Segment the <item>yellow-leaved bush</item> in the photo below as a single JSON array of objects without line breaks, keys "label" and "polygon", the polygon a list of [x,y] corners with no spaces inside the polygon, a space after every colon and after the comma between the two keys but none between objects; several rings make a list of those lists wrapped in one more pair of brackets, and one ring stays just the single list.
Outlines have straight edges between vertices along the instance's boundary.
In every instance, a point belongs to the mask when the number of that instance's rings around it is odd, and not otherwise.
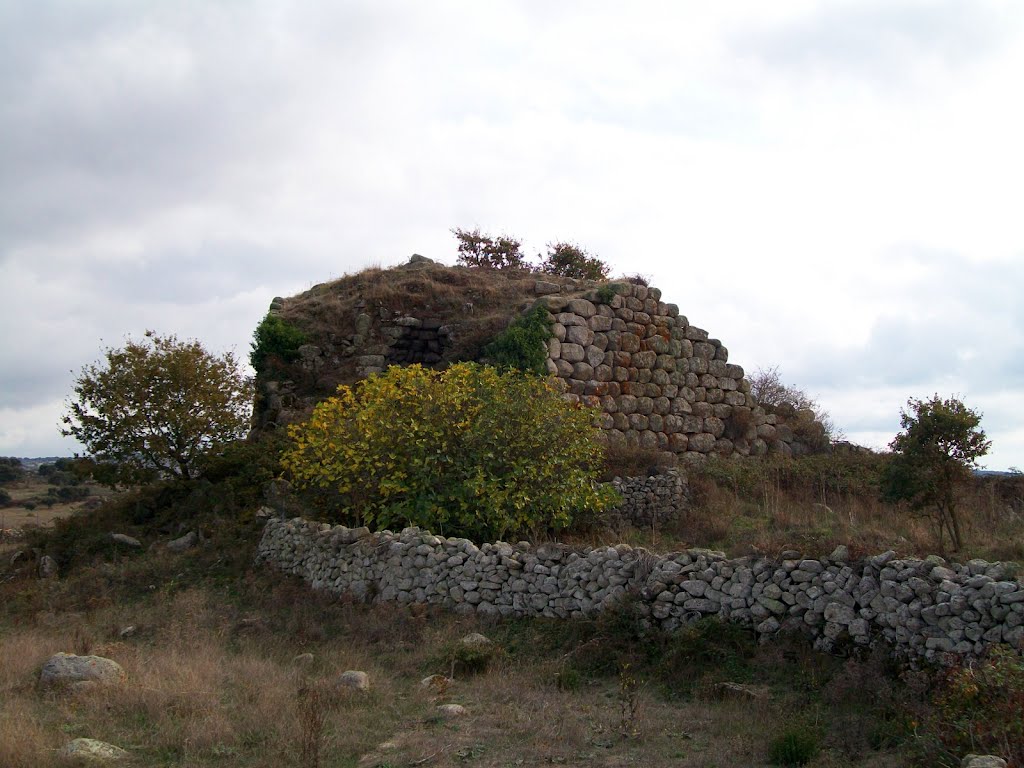
[{"label": "yellow-leaved bush", "polygon": [[349,524],[365,524],[377,529],[419,526],[439,534],[469,537],[480,540],[568,527],[574,514],[602,509],[619,500],[613,489],[595,482],[603,452],[592,410],[565,401],[546,379],[469,363],[458,363],[441,372],[419,366],[394,367],[350,386],[342,385],[335,396],[317,405],[308,421],[288,428],[293,442],[282,462],[297,487],[329,492],[331,517]]}]

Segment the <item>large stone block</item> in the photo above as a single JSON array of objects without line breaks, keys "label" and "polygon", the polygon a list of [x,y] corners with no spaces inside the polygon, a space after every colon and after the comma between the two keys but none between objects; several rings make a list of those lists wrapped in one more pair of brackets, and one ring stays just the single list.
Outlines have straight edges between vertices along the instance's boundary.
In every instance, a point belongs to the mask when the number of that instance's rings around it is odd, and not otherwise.
[{"label": "large stone block", "polygon": [[570,363],[575,363],[584,361],[586,357],[584,347],[578,344],[565,342],[561,344],[560,349],[561,359]]}]

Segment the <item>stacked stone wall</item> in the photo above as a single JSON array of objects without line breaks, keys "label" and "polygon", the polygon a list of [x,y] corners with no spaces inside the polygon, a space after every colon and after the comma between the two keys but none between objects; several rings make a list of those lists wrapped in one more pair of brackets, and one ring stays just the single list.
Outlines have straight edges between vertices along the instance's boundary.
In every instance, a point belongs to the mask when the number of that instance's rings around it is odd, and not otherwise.
[{"label": "stacked stone wall", "polygon": [[602,409],[601,425],[613,446],[665,451],[680,455],[763,455],[771,451],[789,454],[806,452],[810,446],[798,437],[797,430],[809,434],[814,442],[824,442],[824,431],[809,412],[794,414],[793,425],[759,407],[752,395],[742,367],[729,362],[728,349],[705,330],[690,323],[675,304],[662,302],[660,289],[628,283],[610,283],[579,296],[544,295],[536,302],[551,313],[553,337],[548,342],[548,372],[562,380],[567,398]]},{"label": "stacked stone wall", "polygon": [[660,526],[673,519],[677,519],[681,513],[685,511],[687,502],[686,483],[678,470],[670,470],[662,474],[625,478],[615,477],[611,484],[624,500],[612,512],[612,516],[637,528],[646,529]]},{"label": "stacked stone wall", "polygon": [[[799,454],[828,445],[823,429],[810,411],[768,413],[754,401],[742,367],[730,362],[728,349],[706,331],[689,322],[676,305],[663,302],[660,289],[626,282],[600,283],[550,277],[524,282],[522,302],[507,309],[509,322],[537,304],[550,312],[552,335],[546,344],[548,372],[560,381],[567,399],[600,408],[603,433],[611,445],[626,449],[647,449],[694,460],[713,453],[725,456],[762,455],[771,452]],[[465,321],[474,312],[472,297],[467,295],[463,317],[401,313],[352,297],[356,315],[328,334],[323,334],[298,349],[298,358],[288,370],[258,375],[253,428],[265,429],[305,418],[316,402],[334,392],[338,383],[351,383],[393,365],[421,364],[441,367],[453,361],[452,353]],[[399,269],[444,268],[420,256]],[[280,314],[288,301],[276,297],[269,312]]]},{"label": "stacked stone wall", "polygon": [[845,642],[863,646],[884,640],[898,653],[910,657],[942,658],[944,654],[977,655],[991,643],[1006,643],[1019,650],[1024,642],[1024,589],[1008,565],[972,560],[965,564],[949,564],[940,558],[900,559],[892,552],[849,563],[842,547],[827,559],[803,558],[793,551],[778,559],[750,558],[728,559],[721,553],[701,549],[658,556],[623,544],[576,551],[557,544],[540,545],[499,543],[476,545],[468,540],[436,536],[412,527],[397,534],[334,526],[298,519],[269,519],[258,549],[257,560],[306,580],[313,588],[368,601],[433,604],[483,616],[533,616],[581,618],[607,608],[628,593],[635,595],[640,609],[651,623],[670,631],[707,616],[743,623],[765,638],[787,629],[808,632],[817,646],[828,649]]}]

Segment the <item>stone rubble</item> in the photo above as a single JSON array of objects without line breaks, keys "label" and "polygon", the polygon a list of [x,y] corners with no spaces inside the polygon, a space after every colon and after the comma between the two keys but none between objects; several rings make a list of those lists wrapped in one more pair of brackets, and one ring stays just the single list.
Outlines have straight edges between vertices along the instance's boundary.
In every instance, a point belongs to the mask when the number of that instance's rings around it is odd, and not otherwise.
[{"label": "stone rubble", "polygon": [[818,648],[831,649],[844,642],[864,646],[885,640],[899,656],[941,659],[943,654],[978,655],[992,642],[1024,648],[1024,586],[1014,578],[1012,565],[974,560],[956,565],[934,555],[923,560],[898,558],[892,551],[851,563],[840,549],[829,559],[801,558],[798,552],[786,551],[780,559],[750,558],[727,559],[723,553],[699,549],[656,556],[643,549],[620,544],[576,551],[560,544],[486,543],[479,546],[466,539],[440,537],[417,528],[376,533],[297,518],[268,520],[257,553],[257,560],[304,579],[315,589],[370,602],[437,604],[467,615],[583,618],[610,606],[629,593],[636,595],[642,612],[650,623],[670,631],[708,616],[743,623],[765,638],[787,629],[809,632]]}]

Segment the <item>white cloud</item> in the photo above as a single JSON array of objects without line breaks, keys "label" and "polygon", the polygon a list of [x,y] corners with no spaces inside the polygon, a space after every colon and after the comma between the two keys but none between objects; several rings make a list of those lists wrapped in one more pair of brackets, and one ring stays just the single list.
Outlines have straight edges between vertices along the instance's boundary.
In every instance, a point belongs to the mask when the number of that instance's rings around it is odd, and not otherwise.
[{"label": "white cloud", "polygon": [[[1024,314],[1017,306],[1024,278],[1017,191],[1024,174],[1024,107],[1015,96],[1024,62],[1024,12],[1010,3],[900,2],[583,3],[529,4],[506,2],[203,3],[108,4],[69,8],[45,2],[0,7],[0,299],[0,320],[19,331],[0,339],[0,409],[20,423],[70,387],[70,371],[99,356],[100,346],[152,327],[245,353],[253,327],[273,295],[285,295],[371,263],[394,264],[414,252],[452,261],[454,225],[520,234],[533,252],[555,239],[575,239],[624,271],[644,271],[695,322],[720,337],[746,368],[778,364],[791,382],[816,392],[848,434],[887,444],[906,398],[954,387],[977,403],[998,399],[985,421],[994,441],[993,462],[1024,465],[1015,412],[1002,403],[1024,393]],[[5,437],[0,453],[14,453],[15,437]]]}]

